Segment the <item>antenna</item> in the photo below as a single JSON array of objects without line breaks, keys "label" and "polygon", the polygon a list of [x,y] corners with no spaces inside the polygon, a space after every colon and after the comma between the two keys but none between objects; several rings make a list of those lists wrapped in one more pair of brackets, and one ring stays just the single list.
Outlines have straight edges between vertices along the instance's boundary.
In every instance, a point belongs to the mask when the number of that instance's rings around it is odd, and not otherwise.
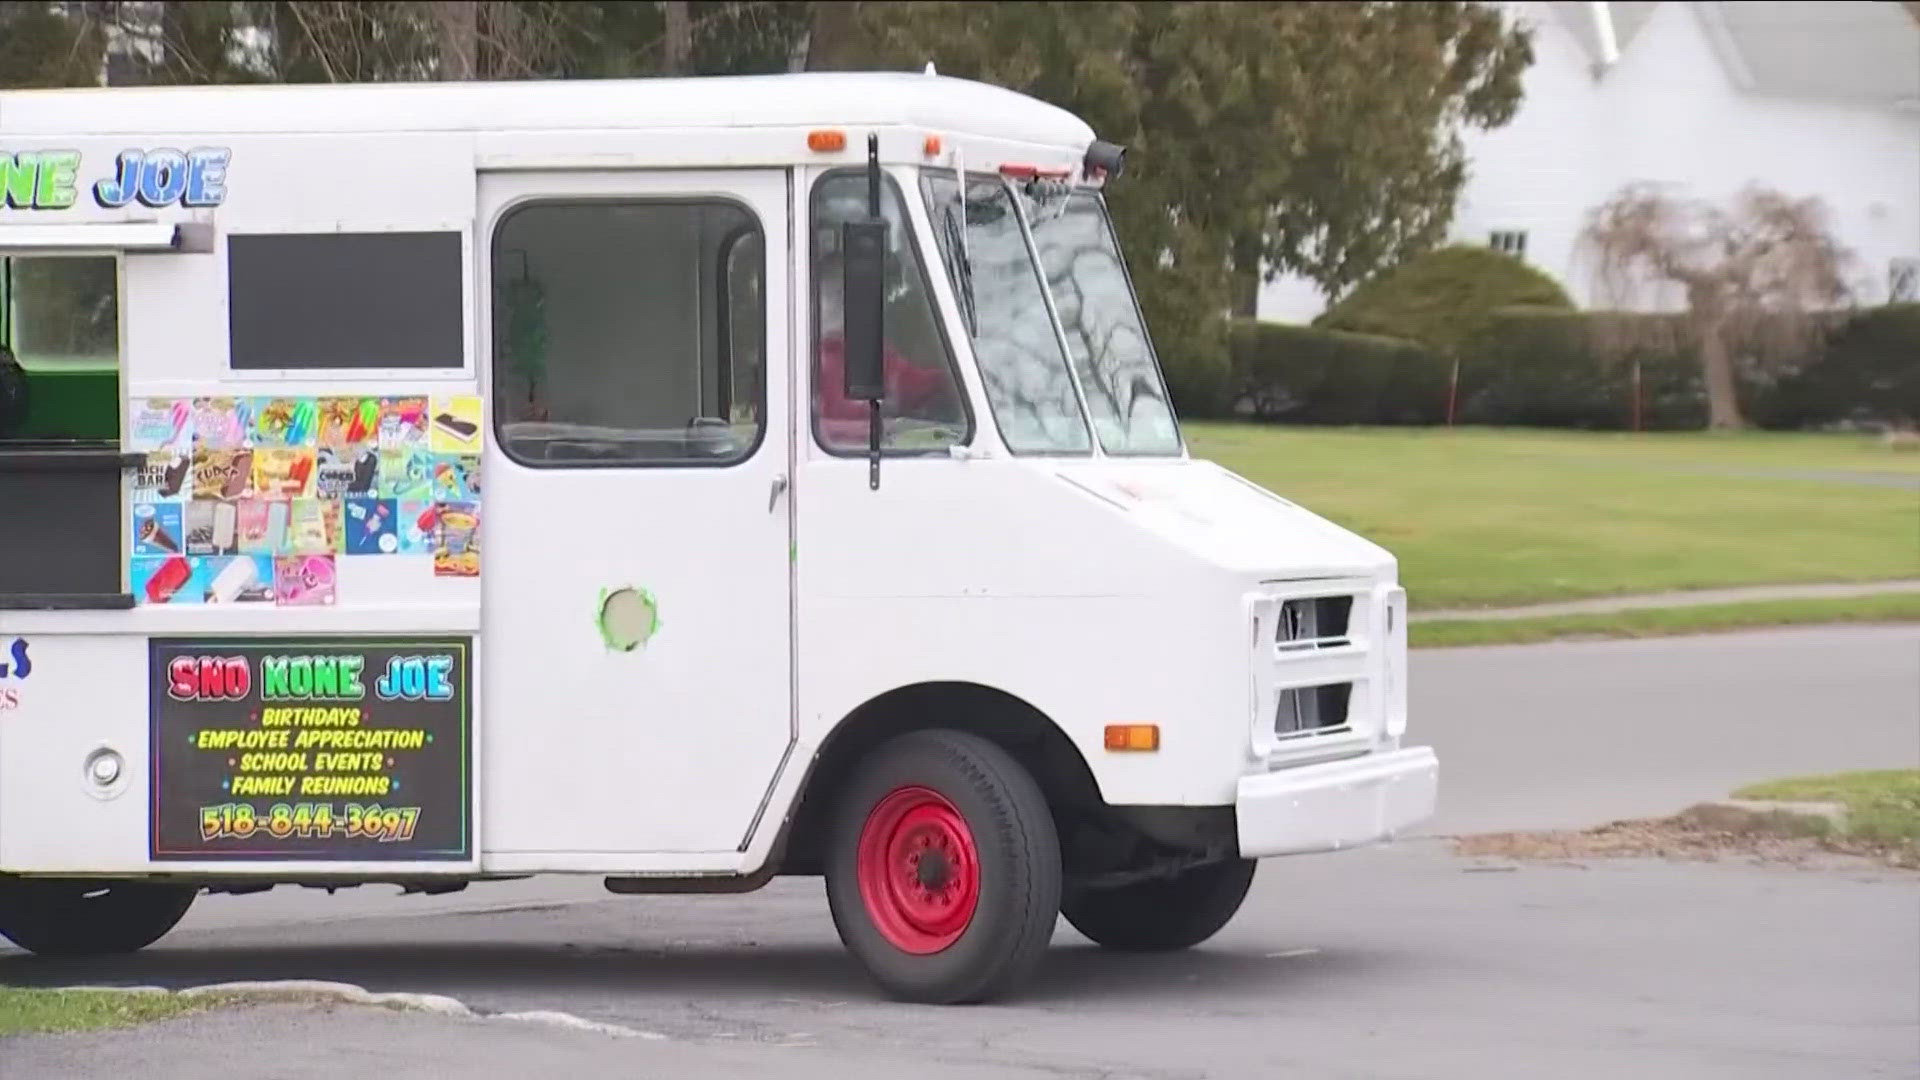
[{"label": "antenna", "polygon": [[928,76],[933,76],[938,75],[934,64],[930,59],[926,65],[923,73]]}]

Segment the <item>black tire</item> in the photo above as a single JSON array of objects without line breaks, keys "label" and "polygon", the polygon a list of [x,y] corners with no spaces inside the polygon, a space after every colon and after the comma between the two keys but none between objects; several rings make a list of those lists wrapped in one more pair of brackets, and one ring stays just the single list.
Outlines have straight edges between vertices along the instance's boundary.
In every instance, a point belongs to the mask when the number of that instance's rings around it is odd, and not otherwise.
[{"label": "black tire", "polygon": [[[1033,972],[1047,949],[1058,915],[1062,872],[1058,839],[1049,807],[1035,779],[1004,750],[987,740],[952,730],[924,730],[903,735],[880,746],[856,770],[839,803],[832,826],[826,880],[830,909],[843,943],[879,985],[896,998],[920,1003],[949,1004],[979,1002],[1007,995]],[[894,793],[917,788],[930,789],[956,809],[971,837],[977,868],[977,899],[970,918],[955,940],[933,952],[912,952],[898,946],[877,923],[863,896],[859,871],[861,837],[876,809]]]},{"label": "black tire", "polygon": [[0,934],[24,950],[46,957],[79,957],[130,953],[149,945],[171,930],[189,909],[199,889],[194,887],[147,883],[20,879],[0,882]]},{"label": "black tire", "polygon": [[1063,905],[1063,915],[1076,930],[1105,948],[1126,951],[1161,951],[1185,949],[1205,941],[1225,926],[1236,914],[1249,889],[1258,863],[1254,860],[1229,860],[1193,868],[1173,878],[1143,881],[1112,888],[1076,890]]}]

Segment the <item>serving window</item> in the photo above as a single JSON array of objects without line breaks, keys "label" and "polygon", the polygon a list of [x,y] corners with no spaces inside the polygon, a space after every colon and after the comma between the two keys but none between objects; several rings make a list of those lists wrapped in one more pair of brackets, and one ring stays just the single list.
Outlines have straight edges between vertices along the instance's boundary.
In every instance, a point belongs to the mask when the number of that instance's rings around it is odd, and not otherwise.
[{"label": "serving window", "polygon": [[121,386],[120,269],[118,256],[97,254],[0,256],[0,608],[119,608],[132,604],[123,587],[121,548],[121,489],[127,459],[120,447]]}]

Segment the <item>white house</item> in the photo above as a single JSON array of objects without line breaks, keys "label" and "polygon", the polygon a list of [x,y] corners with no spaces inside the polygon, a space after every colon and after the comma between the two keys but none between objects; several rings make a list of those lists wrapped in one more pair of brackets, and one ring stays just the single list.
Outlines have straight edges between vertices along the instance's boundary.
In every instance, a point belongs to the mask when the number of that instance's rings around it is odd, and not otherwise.
[{"label": "white house", "polygon": [[[1757,2],[1668,2],[1531,2],[1506,4],[1514,18],[1533,28],[1535,62],[1525,75],[1525,102],[1509,126],[1465,137],[1472,173],[1457,207],[1452,239],[1509,249],[1560,280],[1583,307],[1596,302],[1593,275],[1575,242],[1588,212],[1629,181],[1677,184],[1690,194],[1720,199],[1755,181],[1794,195],[1823,198],[1839,239],[1854,255],[1853,275],[1860,303],[1920,298],[1920,5],[1852,0]],[[1263,288],[1258,308],[1261,318],[1304,322],[1325,308],[1313,284],[1285,276]]]}]

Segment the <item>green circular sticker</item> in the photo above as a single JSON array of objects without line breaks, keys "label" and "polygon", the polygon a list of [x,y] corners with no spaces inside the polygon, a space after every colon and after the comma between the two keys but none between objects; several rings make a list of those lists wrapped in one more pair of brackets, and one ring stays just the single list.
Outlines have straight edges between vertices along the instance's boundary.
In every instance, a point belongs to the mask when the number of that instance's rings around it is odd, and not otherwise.
[{"label": "green circular sticker", "polygon": [[660,627],[657,604],[651,592],[632,586],[600,591],[597,614],[597,626],[607,648],[624,652],[634,651],[647,643]]}]

